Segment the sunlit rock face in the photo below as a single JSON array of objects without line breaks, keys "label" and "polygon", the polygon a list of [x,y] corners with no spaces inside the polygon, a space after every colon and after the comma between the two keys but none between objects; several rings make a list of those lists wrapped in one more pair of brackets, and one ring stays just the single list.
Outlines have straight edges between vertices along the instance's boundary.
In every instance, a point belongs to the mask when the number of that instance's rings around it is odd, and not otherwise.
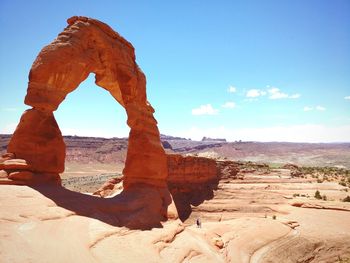
[{"label": "sunlit rock face", "polygon": [[157,122],[153,116],[154,110],[147,100],[146,93],[146,80],[145,76],[136,63],[134,49],[132,45],[107,25],[95,19],[77,16],[68,19],[68,26],[57,37],[53,42],[42,49],[33,64],[29,74],[29,82],[25,102],[33,108],[24,112],[8,146],[8,152],[13,153],[16,158],[26,160],[32,171],[38,174],[57,174],[64,171],[65,147],[61,133],[53,114],[68,94],[76,89],[80,83],[86,79],[90,73],[95,73],[95,84],[107,90],[125,108],[128,118],[127,123],[130,128],[129,143],[124,172],[124,188],[127,189],[133,185],[144,184],[160,187],[166,187],[167,169],[167,159],[161,144]]}]

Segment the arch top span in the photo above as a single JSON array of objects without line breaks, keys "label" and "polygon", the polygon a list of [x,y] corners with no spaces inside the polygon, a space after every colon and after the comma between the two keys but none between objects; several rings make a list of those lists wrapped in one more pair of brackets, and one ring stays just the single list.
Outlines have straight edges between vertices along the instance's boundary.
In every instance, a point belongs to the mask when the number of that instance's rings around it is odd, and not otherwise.
[{"label": "arch top span", "polygon": [[97,85],[109,91],[114,98],[123,106],[134,101],[141,103],[146,101],[146,80],[144,75],[138,66],[135,60],[135,52],[133,46],[121,36],[107,25],[97,20],[85,17],[76,17],[68,18],[68,26],[57,37],[53,42],[43,48],[34,62],[30,71],[29,78],[29,84],[25,102],[27,105],[52,111],[56,110],[67,94],[76,89],[81,82],[85,80],[90,73],[95,73],[95,81]]},{"label": "arch top span", "polygon": [[76,89],[91,73],[95,73],[95,83],[108,91],[126,110],[128,117],[127,123],[130,127],[129,143],[124,172],[124,188],[140,183],[162,187],[166,187],[167,170],[167,162],[165,153],[160,141],[160,136],[156,121],[153,116],[154,110],[147,100],[146,91],[146,78],[136,62],[134,46],[106,24],[95,19],[79,16],[75,16],[67,19],[68,25],[57,37],[53,42],[42,49],[35,60],[29,74],[29,80],[25,103],[33,108],[24,112],[8,146],[8,152],[14,153],[17,158],[25,159],[29,164],[32,170],[38,174],[53,173],[61,173],[64,169],[65,147],[62,136],[53,114],[68,94]]}]

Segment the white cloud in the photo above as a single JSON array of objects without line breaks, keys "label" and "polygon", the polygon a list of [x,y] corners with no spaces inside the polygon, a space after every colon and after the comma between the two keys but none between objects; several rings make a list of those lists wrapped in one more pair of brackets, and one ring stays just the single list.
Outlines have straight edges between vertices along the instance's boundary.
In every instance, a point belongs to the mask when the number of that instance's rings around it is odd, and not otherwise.
[{"label": "white cloud", "polygon": [[235,93],[237,90],[237,88],[233,86],[231,86],[228,88],[228,92],[231,93]]},{"label": "white cloud", "polygon": [[214,115],[218,113],[219,111],[218,109],[214,109],[211,104],[207,104],[205,105],[201,105],[200,107],[193,109],[192,110],[192,115]]},{"label": "white cloud", "polygon": [[270,95],[269,99],[270,98],[271,99],[275,99],[288,98],[288,94],[284,93],[283,93],[277,88],[272,88],[268,90],[268,91]]},{"label": "white cloud", "polygon": [[231,108],[231,109],[236,107],[236,104],[233,102],[226,102],[226,103],[222,105],[222,107],[227,108]]},{"label": "white cloud", "polygon": [[313,107],[306,106],[302,109],[307,112],[308,111],[312,111],[313,109]]},{"label": "white cloud", "polygon": [[294,99],[296,99],[300,97],[301,95],[297,93],[296,94],[290,95],[289,98]]},{"label": "white cloud", "polygon": [[252,90],[248,90],[247,94],[246,92],[246,97],[252,98],[256,98],[257,97],[266,95],[266,92],[258,89],[250,89]]},{"label": "white cloud", "polygon": [[278,126],[255,128],[237,128],[229,129],[223,126],[204,129],[194,127],[184,132],[178,134],[174,134],[174,136],[180,136],[193,139],[194,140],[201,140],[202,137],[225,138],[229,141],[241,140],[246,141],[261,141],[265,142],[274,141],[297,142],[350,142],[350,125],[336,126],[317,125],[311,124],[306,124],[304,125]]},{"label": "white cloud", "polygon": [[325,111],[326,109],[325,107],[318,105],[314,107],[312,107],[306,106],[302,109],[307,112],[307,111],[311,111],[315,110],[320,111]]},{"label": "white cloud", "polygon": [[253,89],[249,90],[246,94],[246,97],[251,98],[255,98],[269,94],[269,99],[287,99],[285,98],[295,99],[299,98],[301,95],[297,93],[290,95],[281,91],[279,88],[273,87],[269,88],[270,86],[267,86],[268,90],[266,91],[257,89]]},{"label": "white cloud", "polygon": [[350,96],[345,96],[344,99],[349,100],[350,100]]},{"label": "white cloud", "polygon": [[327,109],[324,107],[319,105],[315,107],[316,110],[320,111],[324,111]]},{"label": "white cloud", "polygon": [[281,92],[282,91],[278,88],[274,87],[268,90],[269,95],[270,94],[269,98],[272,99],[283,99],[285,98],[296,99],[300,97],[300,94],[296,93],[296,94],[289,95],[285,93]]}]

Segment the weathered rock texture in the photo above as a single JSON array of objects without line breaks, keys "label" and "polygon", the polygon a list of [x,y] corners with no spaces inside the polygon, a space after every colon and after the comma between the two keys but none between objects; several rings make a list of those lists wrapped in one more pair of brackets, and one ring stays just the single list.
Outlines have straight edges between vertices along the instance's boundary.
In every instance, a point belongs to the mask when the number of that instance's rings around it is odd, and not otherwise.
[{"label": "weathered rock texture", "polygon": [[211,184],[217,184],[219,179],[219,174],[217,173],[216,160],[203,157],[188,156],[184,156],[177,154],[167,154],[168,160],[168,183],[169,189],[180,192],[189,192],[194,189],[198,189]]},{"label": "weathered rock texture", "polygon": [[239,170],[239,168],[236,162],[225,160],[218,160],[210,158],[194,156],[185,156],[177,154],[167,154],[168,162],[168,187],[173,192],[190,192],[205,188],[215,188],[215,187],[221,179],[235,179]]},{"label": "weathered rock texture", "polygon": [[174,201],[179,218],[184,221],[189,217],[192,211],[192,206],[198,206],[206,200],[211,200],[214,196],[214,190],[216,190],[220,180],[230,178],[235,179],[239,169],[238,165],[234,162],[230,161],[222,161],[204,157],[192,156],[184,156],[176,154],[168,154],[168,187]]},{"label": "weathered rock texture", "polygon": [[8,146],[8,152],[14,153],[17,158],[26,160],[31,167],[31,171],[38,173],[60,173],[64,171],[65,147],[62,136],[53,114],[68,94],[76,89],[80,83],[86,79],[90,73],[94,73],[97,85],[109,91],[114,98],[125,108],[128,116],[127,123],[131,128],[127,155],[124,172],[124,189],[139,183],[161,187],[166,187],[167,169],[167,159],[161,144],[156,120],[153,116],[154,110],[147,100],[146,93],[146,80],[145,76],[136,63],[134,49],[132,45],[107,25],[99,21],[85,17],[73,17],[68,20],[68,25],[52,43],[42,49],[34,62],[30,71],[28,88],[24,103],[34,108],[25,112]]}]

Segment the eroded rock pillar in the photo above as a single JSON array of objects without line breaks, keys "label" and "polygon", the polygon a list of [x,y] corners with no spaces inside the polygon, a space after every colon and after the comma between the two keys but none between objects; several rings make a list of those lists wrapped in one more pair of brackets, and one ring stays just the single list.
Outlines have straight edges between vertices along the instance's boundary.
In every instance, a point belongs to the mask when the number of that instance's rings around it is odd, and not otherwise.
[{"label": "eroded rock pillar", "polygon": [[56,181],[59,176],[58,174],[64,172],[65,153],[66,147],[59,128],[52,112],[33,108],[24,112],[16,129],[10,141],[7,149],[9,153],[14,153],[16,159],[21,159],[26,160],[29,165],[26,169],[31,172],[39,175],[30,181],[43,181],[52,180]]},{"label": "eroded rock pillar", "polygon": [[129,142],[125,168],[123,172],[124,176],[124,188],[127,188],[135,184],[145,184],[167,188],[166,180],[168,172],[167,169],[167,160],[166,155],[160,141],[160,135],[155,118],[153,117],[154,109],[149,104],[139,105],[135,103],[125,105],[128,116],[128,124],[131,129],[129,136]]}]

